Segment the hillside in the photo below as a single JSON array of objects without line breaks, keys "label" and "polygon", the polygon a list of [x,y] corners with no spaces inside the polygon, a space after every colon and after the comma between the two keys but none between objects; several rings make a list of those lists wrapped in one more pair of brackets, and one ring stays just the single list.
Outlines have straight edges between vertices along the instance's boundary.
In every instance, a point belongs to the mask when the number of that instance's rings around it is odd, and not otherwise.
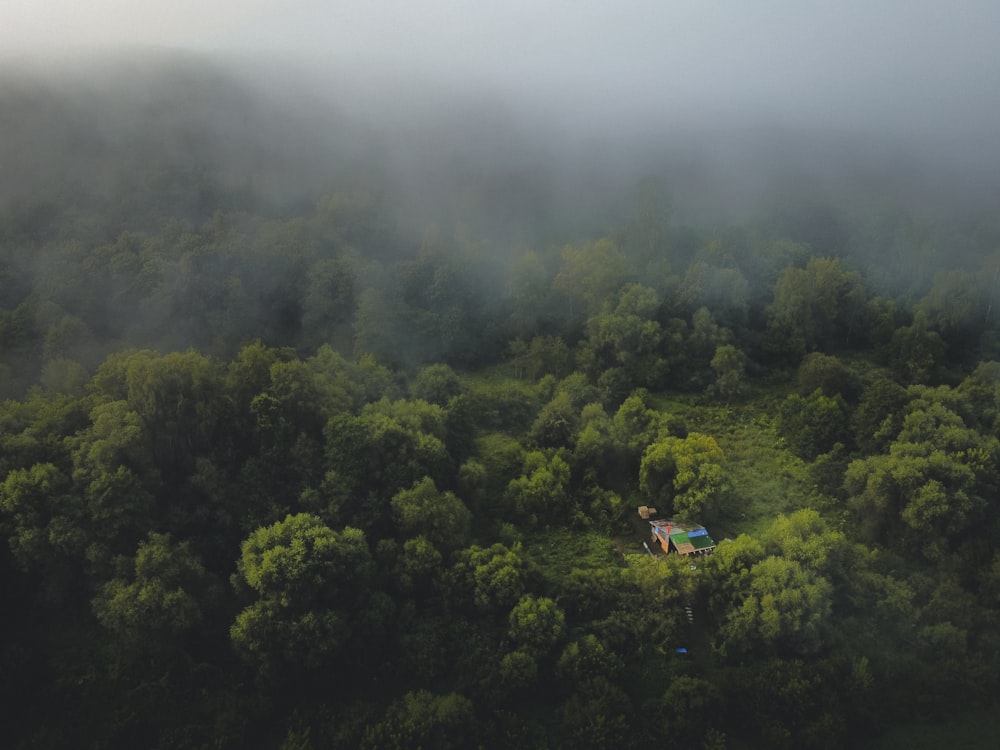
[{"label": "hillside", "polygon": [[[0,205],[0,579],[7,600],[0,610],[1,723],[8,747],[436,748],[495,747],[842,747],[862,736],[906,743],[906,726],[969,715],[971,736],[995,737],[1000,605],[1000,318],[996,310],[1000,223],[974,201],[925,206],[905,193],[870,202],[824,183],[706,212],[712,191],[690,196],[659,159],[570,190],[576,176],[531,156],[549,152],[492,117],[479,133],[497,148],[477,151],[472,135],[449,152],[434,116],[409,131],[366,129],[354,115],[269,108],[261,91],[222,67],[209,77],[192,61],[117,74],[103,91],[70,97],[60,84],[16,76],[0,85],[3,172]],[[720,545],[712,556],[647,555],[633,519],[642,504],[706,527]]]}]

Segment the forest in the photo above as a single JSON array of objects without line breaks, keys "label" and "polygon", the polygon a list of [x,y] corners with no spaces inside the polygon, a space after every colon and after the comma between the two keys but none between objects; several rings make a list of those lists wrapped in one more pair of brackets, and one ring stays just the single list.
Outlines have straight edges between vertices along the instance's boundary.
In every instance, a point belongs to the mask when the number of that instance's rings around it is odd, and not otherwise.
[{"label": "forest", "polygon": [[[923,726],[993,747],[1000,677],[1000,221],[990,192],[934,203],[895,172],[899,193],[798,176],[728,212],[683,183],[698,170],[653,160],[642,171],[603,172],[612,152],[584,164],[563,144],[572,175],[536,158],[544,149],[511,152],[504,118],[486,111],[460,143],[439,119],[412,126],[402,142],[367,130],[341,111],[315,122],[284,102],[271,107],[228,73],[159,62],[137,72],[102,69],[103,86],[72,95],[42,74],[0,80],[0,590],[0,719],[4,746],[16,748],[705,748],[887,748],[905,727]],[[706,526],[719,545],[711,556],[650,555],[639,505]]]}]

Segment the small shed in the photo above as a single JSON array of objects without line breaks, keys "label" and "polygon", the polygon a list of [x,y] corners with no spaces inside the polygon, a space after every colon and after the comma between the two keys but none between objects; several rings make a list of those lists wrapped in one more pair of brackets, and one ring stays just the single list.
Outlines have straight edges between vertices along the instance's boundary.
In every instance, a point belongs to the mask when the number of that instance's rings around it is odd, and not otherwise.
[{"label": "small shed", "polygon": [[673,551],[681,555],[707,555],[714,551],[716,544],[703,526],[686,522],[677,522],[672,519],[657,519],[649,521],[652,531],[652,539],[660,544],[665,553],[669,554]]}]

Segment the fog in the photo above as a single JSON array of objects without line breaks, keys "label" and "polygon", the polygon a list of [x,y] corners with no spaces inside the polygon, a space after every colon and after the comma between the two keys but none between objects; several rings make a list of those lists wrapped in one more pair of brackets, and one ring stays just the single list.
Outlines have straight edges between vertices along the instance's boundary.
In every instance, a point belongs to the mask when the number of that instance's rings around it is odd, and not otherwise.
[{"label": "fog", "polygon": [[997,197],[1000,61],[994,50],[1000,7],[986,2],[801,3],[788,0],[653,3],[645,0],[495,4],[438,0],[423,3],[248,0],[162,3],[98,0],[84,6],[63,0],[7,0],[0,8],[0,51],[6,102],[1,118],[4,192],[72,174],[78,181],[111,180],[112,165],[152,154],[226,172],[232,182],[248,181],[271,197],[329,189],[330,173],[369,163],[399,192],[401,217],[415,226],[438,220],[465,182],[475,181],[502,196],[491,223],[560,222],[567,216],[624,211],[637,180],[652,176],[666,183],[674,211],[686,222],[738,216],[786,194],[859,202],[887,198],[926,207],[987,205]]}]

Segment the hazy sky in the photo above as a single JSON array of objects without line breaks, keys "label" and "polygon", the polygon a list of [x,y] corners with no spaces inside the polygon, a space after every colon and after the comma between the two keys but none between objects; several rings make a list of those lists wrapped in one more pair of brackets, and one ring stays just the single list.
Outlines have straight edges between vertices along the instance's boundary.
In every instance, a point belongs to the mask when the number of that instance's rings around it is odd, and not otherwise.
[{"label": "hazy sky", "polygon": [[155,0],[0,0],[0,57],[52,56],[82,47],[104,49],[133,45],[282,56],[316,68],[366,68],[389,76],[417,74],[532,96],[558,111],[639,121],[644,114],[683,111],[707,126],[714,120],[766,118],[791,125],[822,126],[836,130],[892,133],[915,139],[934,133],[942,150],[950,140],[990,149],[1000,128],[1000,1],[981,0],[669,0]]},{"label": "hazy sky", "polygon": [[727,85],[735,92],[810,95],[818,88],[840,96],[851,90],[869,92],[892,85],[953,95],[955,85],[972,90],[981,82],[997,82],[1000,59],[995,47],[1000,36],[1000,4],[992,0],[881,0],[826,2],[803,0],[436,0],[93,0],[3,0],[0,4],[0,49],[17,54],[45,54],[75,46],[159,45],[195,49],[271,50],[295,55],[374,60],[441,71],[531,77],[557,82],[591,77],[607,86],[625,76],[696,90],[705,81]]}]

